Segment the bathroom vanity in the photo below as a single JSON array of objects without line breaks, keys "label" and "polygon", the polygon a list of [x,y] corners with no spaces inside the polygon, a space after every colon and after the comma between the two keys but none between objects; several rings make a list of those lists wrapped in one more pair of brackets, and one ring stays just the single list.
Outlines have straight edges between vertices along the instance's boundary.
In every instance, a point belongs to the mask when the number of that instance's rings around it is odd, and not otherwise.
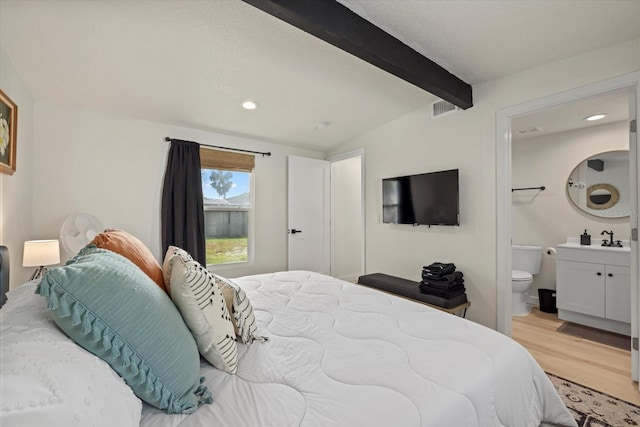
[{"label": "bathroom vanity", "polygon": [[558,314],[560,319],[630,336],[631,309],[630,288],[630,248],[627,242],[623,242],[623,247],[605,247],[597,245],[580,245],[579,240],[571,238],[565,243],[557,246],[556,286]]}]

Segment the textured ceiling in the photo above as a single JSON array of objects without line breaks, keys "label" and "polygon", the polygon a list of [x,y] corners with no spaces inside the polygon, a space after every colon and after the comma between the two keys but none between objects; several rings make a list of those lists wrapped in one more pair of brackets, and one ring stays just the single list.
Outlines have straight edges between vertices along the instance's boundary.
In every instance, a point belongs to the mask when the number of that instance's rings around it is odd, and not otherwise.
[{"label": "textured ceiling", "polygon": [[337,0],[342,4],[472,85],[574,55],[640,37],[640,1],[580,0],[466,0],[445,1],[431,0]]},{"label": "textured ceiling", "polygon": [[[188,127],[235,134],[324,151],[431,103],[435,97],[350,55],[244,3],[234,0],[200,1],[132,1],[0,0],[0,45],[37,101],[44,101]],[[473,84],[570,55],[640,37],[640,28],[635,21],[640,14],[640,1],[406,1],[344,0],[345,4],[448,69],[452,73]],[[259,109],[248,113],[239,106],[246,98],[258,101]],[[316,130],[318,122],[331,122],[325,130]]]},{"label": "textured ceiling", "polygon": [[[517,140],[556,133],[628,120],[629,116],[629,91],[618,91],[562,105],[513,118],[511,122],[512,138]],[[605,114],[606,118],[596,121],[586,121],[585,118],[595,114]]]}]

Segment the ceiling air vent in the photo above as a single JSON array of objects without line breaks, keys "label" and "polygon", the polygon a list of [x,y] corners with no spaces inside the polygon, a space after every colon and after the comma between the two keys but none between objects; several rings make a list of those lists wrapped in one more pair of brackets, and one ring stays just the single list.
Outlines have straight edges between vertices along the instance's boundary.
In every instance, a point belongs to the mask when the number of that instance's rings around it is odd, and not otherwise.
[{"label": "ceiling air vent", "polygon": [[542,130],[543,129],[538,126],[534,126],[526,128],[523,129],[515,130],[515,134],[516,133],[520,135],[527,135],[533,133],[538,132]]},{"label": "ceiling air vent", "polygon": [[440,117],[444,115],[452,113],[460,110],[460,108],[453,104],[447,101],[441,100],[432,103],[432,118]]}]

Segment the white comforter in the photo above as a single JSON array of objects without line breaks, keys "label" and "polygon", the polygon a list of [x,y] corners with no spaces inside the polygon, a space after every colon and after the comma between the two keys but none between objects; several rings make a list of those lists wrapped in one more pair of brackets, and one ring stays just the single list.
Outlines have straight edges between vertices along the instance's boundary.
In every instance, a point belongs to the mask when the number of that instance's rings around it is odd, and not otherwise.
[{"label": "white comforter", "polygon": [[469,321],[407,300],[315,273],[303,272],[283,272],[236,279],[247,293],[256,313],[259,334],[270,337],[268,341],[247,346],[239,344],[239,366],[237,375],[229,375],[203,363],[201,370],[214,397],[214,404],[201,406],[193,415],[168,415],[147,405],[143,408],[141,426],[231,426],[235,427],[284,426],[326,427],[339,426],[429,426],[440,427],[505,426],[537,426],[543,423],[567,426],[576,425],[545,374],[527,351],[514,341],[494,331]]}]

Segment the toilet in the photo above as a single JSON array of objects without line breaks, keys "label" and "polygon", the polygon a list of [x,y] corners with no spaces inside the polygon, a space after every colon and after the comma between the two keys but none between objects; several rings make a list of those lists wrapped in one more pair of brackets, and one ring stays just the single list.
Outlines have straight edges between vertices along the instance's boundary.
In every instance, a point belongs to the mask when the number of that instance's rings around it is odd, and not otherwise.
[{"label": "toilet", "polygon": [[540,269],[542,254],[542,247],[534,246],[528,246],[512,245],[512,315],[517,316],[524,316],[530,314],[531,308],[527,301],[529,295],[529,291],[533,282],[533,275],[538,274]]}]

